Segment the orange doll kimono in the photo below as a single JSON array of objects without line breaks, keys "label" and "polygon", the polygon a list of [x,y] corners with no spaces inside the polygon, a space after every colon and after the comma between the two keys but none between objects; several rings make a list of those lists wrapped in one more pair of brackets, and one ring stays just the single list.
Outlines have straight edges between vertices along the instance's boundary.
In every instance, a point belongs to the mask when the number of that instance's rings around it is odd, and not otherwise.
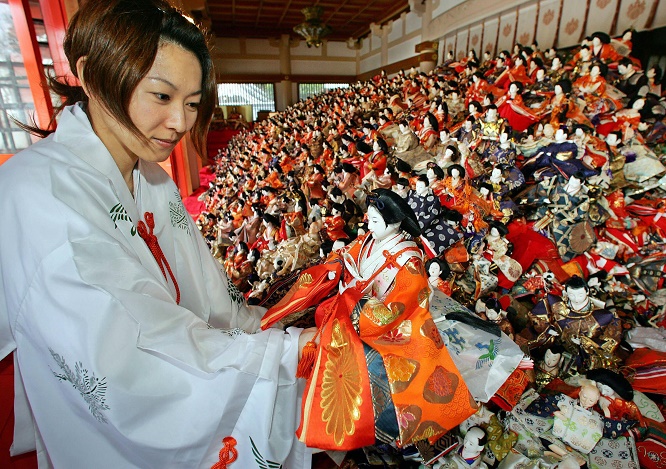
[{"label": "orange doll kimono", "polygon": [[326,235],[331,241],[335,241],[339,239],[349,238],[349,236],[344,230],[346,224],[341,215],[331,216],[323,217],[323,221]]},{"label": "orange doll kimono", "polygon": [[[428,309],[429,288],[420,251],[414,243],[398,234],[394,246],[367,255],[375,239],[370,234],[361,236],[339,253],[332,253],[327,262],[304,271],[295,285],[282,300],[267,312],[262,321],[263,329],[288,315],[318,303],[340,283],[339,293],[325,300],[317,309],[317,322],[322,332],[312,375],[307,380],[302,403],[301,424],[296,434],[306,445],[323,449],[348,450],[374,444],[376,440],[396,443],[403,447],[422,439],[436,440],[475,412],[476,405],[444,344]],[[365,279],[360,273],[363,257],[369,262],[384,262]],[[389,279],[388,290],[379,298],[377,289],[382,277]]]}]

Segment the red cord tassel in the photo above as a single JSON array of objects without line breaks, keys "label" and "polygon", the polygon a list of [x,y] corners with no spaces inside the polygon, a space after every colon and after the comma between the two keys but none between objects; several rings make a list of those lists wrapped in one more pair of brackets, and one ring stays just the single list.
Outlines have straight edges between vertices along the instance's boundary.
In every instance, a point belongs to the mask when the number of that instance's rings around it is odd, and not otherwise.
[{"label": "red cord tassel", "polygon": [[226,437],[222,440],[223,444],[223,448],[219,452],[219,461],[212,466],[211,469],[227,469],[227,466],[236,461],[238,456],[238,452],[235,448],[237,442],[234,437],[228,436],[230,437]]},{"label": "red cord tassel", "polygon": [[308,379],[311,377],[317,355],[317,345],[314,341],[310,341],[305,344],[302,352],[302,356],[298,364],[296,375],[297,378],[303,378]]}]

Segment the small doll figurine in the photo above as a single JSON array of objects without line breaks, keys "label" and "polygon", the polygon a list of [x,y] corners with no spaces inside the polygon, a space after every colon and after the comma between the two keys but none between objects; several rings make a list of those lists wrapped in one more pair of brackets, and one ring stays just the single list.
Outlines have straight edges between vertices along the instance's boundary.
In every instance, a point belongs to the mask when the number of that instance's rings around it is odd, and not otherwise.
[{"label": "small doll figurine", "polygon": [[332,241],[348,237],[347,233],[344,230],[345,222],[342,216],[344,209],[343,204],[333,203],[331,211],[331,215],[323,218],[326,237]]},{"label": "small doll figurine", "polygon": [[550,347],[551,348],[546,349],[543,360],[539,361],[535,367],[536,375],[536,382],[539,389],[543,388],[555,378],[558,377],[563,360],[564,349],[561,345],[555,344]]},{"label": "small doll figurine", "polygon": [[486,464],[482,462],[485,447],[487,440],[486,433],[480,426],[474,426],[469,429],[465,435],[462,444],[455,453],[448,455],[441,459],[433,465],[433,469],[446,469],[450,468],[461,469],[482,469],[487,468]]},{"label": "small doll figurine", "polygon": [[449,283],[450,271],[448,263],[444,260],[440,258],[432,258],[427,261],[425,265],[426,271],[428,274],[428,280],[431,290],[430,298],[432,299],[435,290],[439,290],[450,297],[452,292],[450,281]]},{"label": "small doll figurine", "polygon": [[475,311],[480,317],[498,325],[502,331],[510,338],[513,340],[514,336],[514,329],[507,317],[507,311],[503,310],[498,300],[492,297],[478,299],[475,306]]},{"label": "small doll figurine", "polygon": [[598,403],[605,417],[614,421],[621,421],[630,426],[637,423],[645,424],[645,420],[637,406],[633,401],[634,393],[633,389],[630,383],[623,375],[608,369],[599,368],[591,370],[586,373],[587,378],[595,382],[601,394]]}]

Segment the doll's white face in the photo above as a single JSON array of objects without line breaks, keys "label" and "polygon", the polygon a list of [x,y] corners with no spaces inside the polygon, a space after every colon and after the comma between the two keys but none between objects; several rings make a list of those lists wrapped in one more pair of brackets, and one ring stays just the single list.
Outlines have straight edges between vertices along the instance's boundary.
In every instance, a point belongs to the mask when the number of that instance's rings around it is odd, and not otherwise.
[{"label": "doll's white face", "polygon": [[474,106],[470,104],[468,107],[468,111],[471,115],[472,114],[475,112],[476,109],[475,106]]},{"label": "doll's white face", "polygon": [[638,99],[632,104],[632,108],[635,110],[642,110],[645,104],[645,100],[643,99]]},{"label": "doll's white face", "polygon": [[592,41],[593,46],[595,47],[599,47],[601,45],[601,41],[600,38],[596,37],[594,37]]},{"label": "doll's white face", "polygon": [[433,126],[430,123],[430,121],[427,117],[423,119],[423,127],[427,129],[427,128],[431,128]]},{"label": "doll's white face", "polygon": [[648,78],[654,78],[656,75],[656,73],[654,68],[650,68],[647,72],[646,74]]},{"label": "doll's white face", "polygon": [[600,74],[600,70],[598,66],[593,66],[590,71],[590,75],[594,78],[598,77]]},{"label": "doll's white face", "polygon": [[464,124],[464,127],[466,131],[470,131],[472,127],[472,122],[468,120],[466,120]]},{"label": "doll's white face", "polygon": [[509,88],[509,92],[513,95],[516,95],[518,92],[518,86],[514,83],[512,83]]},{"label": "doll's white face", "polygon": [[454,178],[458,178],[460,177],[460,173],[458,169],[457,168],[453,168],[451,171],[451,176]]},{"label": "doll's white face", "polygon": [[502,132],[500,135],[500,143],[506,143],[508,140],[508,134],[506,132]]},{"label": "doll's white face", "polygon": [[448,141],[449,137],[449,135],[447,131],[441,131],[440,134],[440,140],[443,141]]},{"label": "doll's white face", "polygon": [[428,269],[428,273],[430,277],[438,277],[441,273],[441,269],[438,263],[436,262],[432,262]]},{"label": "doll's white face", "polygon": [[549,367],[553,367],[557,365],[558,364],[561,357],[561,354],[557,353],[553,353],[550,349],[547,349],[544,358],[544,364]]},{"label": "doll's white face", "polygon": [[[449,148],[448,147],[445,151],[444,155],[444,159],[448,160],[452,160],[451,159],[453,155],[453,151]],[[430,171],[432,171],[431,169]],[[434,175],[434,172],[433,173]]]},{"label": "doll's white face", "polygon": [[492,227],[490,231],[490,235],[493,237],[500,237],[500,234],[496,227]]},{"label": "doll's white face", "polygon": [[[501,170],[498,168],[493,168],[492,172],[491,173],[491,179],[494,181],[498,181],[501,177]],[[492,234],[492,229],[491,232]]]},{"label": "doll's white face", "polygon": [[426,194],[428,187],[425,182],[421,181],[417,181],[415,187],[416,193],[420,196],[422,196]]},{"label": "doll's white face", "polygon": [[611,146],[616,146],[618,143],[617,139],[617,135],[613,133],[611,133],[607,135],[606,139],[606,143],[607,143]]},{"label": "doll's white face", "polygon": [[561,66],[561,62],[559,58],[558,57],[554,57],[552,63],[551,68],[555,70],[556,70]]},{"label": "doll's white face", "polygon": [[479,191],[482,197],[484,197],[484,198],[488,196],[490,192],[489,192],[488,188],[484,187],[482,187]]},{"label": "doll's white face", "polygon": [[562,142],[566,140],[567,136],[567,135],[561,128],[557,130],[555,134],[555,141],[558,142]]},{"label": "doll's white face", "polygon": [[623,36],[623,40],[627,41],[631,41],[632,39],[632,33],[631,31],[627,31]]},{"label": "doll's white face", "polygon": [[486,110],[487,121],[492,122],[496,120],[497,116],[497,109],[493,108]]},{"label": "doll's white face", "polygon": [[582,407],[586,409],[590,408],[598,402],[600,393],[596,387],[589,385],[583,385],[579,393],[579,402]]},{"label": "doll's white face", "polygon": [[377,208],[370,206],[367,211],[368,217],[368,230],[373,233],[374,238],[379,241],[381,241],[397,233],[399,229],[400,223],[386,224],[383,217]]},{"label": "doll's white face", "polygon": [[577,128],[575,132],[576,136],[580,138],[581,137],[583,137],[584,133],[582,128]]},{"label": "doll's white face", "polygon": [[581,49],[580,54],[581,52],[581,57],[583,61],[588,61],[590,57],[590,53],[589,49]]},{"label": "doll's white face", "polygon": [[567,287],[566,289],[567,295],[569,299],[572,304],[581,304],[585,302],[588,298],[588,293],[585,288],[575,288]]},{"label": "doll's white face", "polygon": [[380,149],[379,143],[376,141],[374,141],[373,144],[373,151],[379,151]]},{"label": "doll's white face", "polygon": [[491,321],[495,321],[499,320],[501,316],[498,310],[488,308],[486,311],[486,315],[489,320]]},{"label": "doll's white face", "polygon": [[537,80],[541,81],[543,80],[545,76],[545,72],[543,69],[539,69],[536,74]]}]

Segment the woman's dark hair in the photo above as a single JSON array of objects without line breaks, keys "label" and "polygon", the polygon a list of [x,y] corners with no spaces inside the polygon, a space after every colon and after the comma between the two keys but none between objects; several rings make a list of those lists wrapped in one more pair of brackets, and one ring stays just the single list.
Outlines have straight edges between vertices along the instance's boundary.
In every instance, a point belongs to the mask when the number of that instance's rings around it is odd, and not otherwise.
[{"label": "woman's dark hair", "polygon": [[[132,96],[138,84],[146,75],[152,66],[160,46],[165,43],[175,44],[192,53],[197,57],[202,69],[201,98],[195,123],[191,131],[192,140],[195,148],[202,156],[206,154],[206,138],[217,100],[215,75],[206,33],[167,2],[162,0],[113,0],[99,1],[87,0],[71,19],[63,45],[72,74],[84,82],[88,92],[97,97],[110,115],[126,128],[142,140],[147,140],[129,117],[129,107]],[[63,76],[49,79],[50,88],[62,98],[62,104],[57,110],[53,120],[64,107],[80,101],[87,103],[88,97],[81,86],[67,82]],[[46,136],[54,131],[37,127],[22,126],[37,135]],[[80,59],[84,59],[83,76],[78,77],[77,64]]]},{"label": "woman's dark hair", "polygon": [[413,236],[420,236],[421,230],[415,214],[413,210],[405,200],[393,191],[385,189],[379,188],[371,192],[368,196],[366,200],[369,206],[375,207],[381,214],[386,224],[400,223],[400,229]]}]

